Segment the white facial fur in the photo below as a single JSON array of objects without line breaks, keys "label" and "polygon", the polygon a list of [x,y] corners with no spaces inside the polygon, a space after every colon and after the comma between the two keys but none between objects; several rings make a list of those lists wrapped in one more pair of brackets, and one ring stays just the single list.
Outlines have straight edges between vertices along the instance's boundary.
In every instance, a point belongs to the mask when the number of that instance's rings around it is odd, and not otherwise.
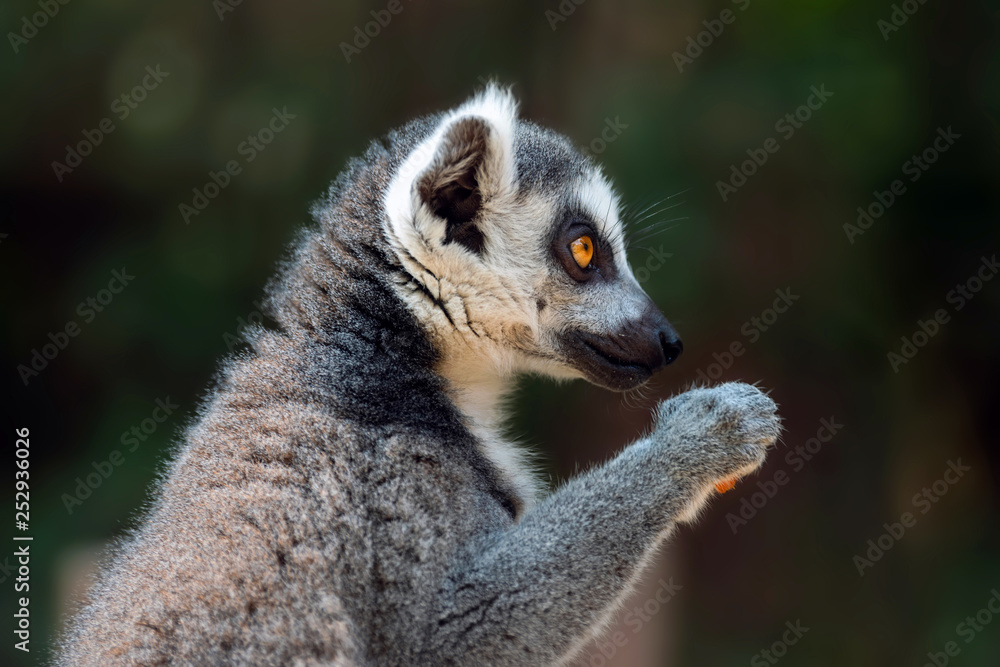
[{"label": "white facial fur", "polygon": [[[564,326],[586,326],[596,330],[611,329],[621,321],[637,317],[643,304],[641,291],[625,259],[617,195],[597,168],[591,167],[559,193],[519,190],[514,156],[515,144],[516,104],[510,93],[493,86],[446,115],[435,132],[410,154],[391,183],[386,197],[387,233],[407,270],[440,301],[450,317],[421,294],[406,296],[446,352],[489,367],[488,373],[504,377],[530,370],[560,377],[581,377],[580,372],[565,364],[553,342],[552,333]],[[491,128],[487,159],[478,172],[483,201],[478,223],[485,238],[485,253],[480,257],[461,244],[445,243],[446,221],[435,215],[421,199],[415,182],[434,160],[445,133],[457,119],[475,116],[486,120]],[[562,208],[574,205],[593,219],[612,246],[619,278],[610,285],[580,287],[553,261],[549,238]],[[540,311],[537,304],[540,298],[548,305]]]},{"label": "white facial fur", "polygon": [[[524,478],[525,496],[533,497],[522,457],[501,443],[497,434],[502,399],[516,373],[534,372],[559,378],[584,377],[558,345],[557,334],[567,328],[581,328],[598,334],[613,331],[625,322],[639,317],[648,301],[627,264],[619,214],[619,199],[598,168],[577,158],[563,185],[556,187],[526,187],[517,180],[517,105],[509,92],[494,86],[443,116],[436,130],[410,153],[391,182],[386,195],[386,233],[403,266],[412,277],[399,286],[400,294],[425,326],[442,354],[441,372],[453,385],[456,402],[492,450],[491,457],[514,478]],[[424,174],[442,161],[449,131],[455,123],[467,118],[482,118],[489,128],[485,154],[475,174],[482,201],[476,223],[486,242],[481,255],[456,242],[446,243],[447,223],[422,199],[418,185]],[[575,281],[556,260],[552,251],[553,234],[568,207],[580,211],[591,220],[613,254],[616,279],[583,285]]]}]

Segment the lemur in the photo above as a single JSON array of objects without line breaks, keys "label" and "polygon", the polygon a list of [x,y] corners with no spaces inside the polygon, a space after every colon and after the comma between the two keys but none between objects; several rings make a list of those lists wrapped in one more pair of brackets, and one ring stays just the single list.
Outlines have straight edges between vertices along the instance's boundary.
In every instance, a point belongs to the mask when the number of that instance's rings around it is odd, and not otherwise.
[{"label": "lemur", "polygon": [[617,392],[638,387],[680,355],[682,345],[672,326],[641,288],[627,264],[619,199],[599,167],[560,135],[519,118],[510,90],[492,84],[457,108],[408,123],[351,161],[313,211],[316,225],[301,233],[290,256],[268,288],[267,305],[278,329],[257,328],[248,334],[249,350],[224,363],[218,382],[167,469],[141,524],[119,543],[56,651],[61,665],[563,665],[609,624],[645,566],[678,523],[693,520],[718,482],[755,471],[780,431],[775,404],[760,389],[740,382],[693,389],[657,404],[653,430],[608,460],[547,493],[525,452],[504,436],[502,407],[519,373],[582,379]]}]

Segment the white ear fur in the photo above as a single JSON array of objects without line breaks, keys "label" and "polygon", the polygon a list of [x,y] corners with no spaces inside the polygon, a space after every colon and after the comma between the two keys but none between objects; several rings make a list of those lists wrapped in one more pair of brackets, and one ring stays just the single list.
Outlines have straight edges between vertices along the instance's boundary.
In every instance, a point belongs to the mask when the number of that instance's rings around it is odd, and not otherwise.
[{"label": "white ear fur", "polygon": [[478,188],[485,204],[514,190],[515,168],[513,151],[517,104],[509,90],[491,83],[485,90],[446,114],[433,134],[417,146],[405,160],[389,186],[385,199],[386,210],[393,235],[411,249],[414,241],[421,241],[418,229],[431,238],[444,239],[445,223],[430,211],[421,198],[417,184],[425,173],[446,157],[449,133],[461,119],[476,118],[483,120],[489,128],[485,158],[479,166]]}]

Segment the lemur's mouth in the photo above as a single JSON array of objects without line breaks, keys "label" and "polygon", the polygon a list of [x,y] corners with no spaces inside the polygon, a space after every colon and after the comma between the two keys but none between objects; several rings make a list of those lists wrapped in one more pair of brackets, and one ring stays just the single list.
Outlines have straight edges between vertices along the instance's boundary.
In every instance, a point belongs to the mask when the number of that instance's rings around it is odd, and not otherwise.
[{"label": "lemur's mouth", "polygon": [[683,346],[673,329],[657,309],[655,317],[650,315],[617,332],[600,335],[580,330],[568,332],[561,339],[570,364],[582,372],[587,379],[593,383],[615,391],[623,391],[637,387],[648,381],[653,374],[675,360],[681,353]]},{"label": "lemur's mouth", "polygon": [[653,374],[669,363],[662,350],[658,337],[653,337],[653,341],[646,341],[637,335],[601,336],[583,332],[577,332],[563,340],[571,350],[570,362],[593,383],[615,391],[622,391],[637,387],[648,381]]},{"label": "lemur's mouth", "polygon": [[573,337],[576,344],[572,358],[573,364],[593,383],[612,390],[621,391],[637,387],[649,380],[654,372],[648,362],[626,358],[622,349],[608,340],[591,334],[579,332]]},{"label": "lemur's mouth", "polygon": [[585,339],[581,339],[582,344],[597,356],[612,366],[624,369],[639,369],[651,375],[653,371],[645,364],[634,361],[630,361],[620,358]]}]

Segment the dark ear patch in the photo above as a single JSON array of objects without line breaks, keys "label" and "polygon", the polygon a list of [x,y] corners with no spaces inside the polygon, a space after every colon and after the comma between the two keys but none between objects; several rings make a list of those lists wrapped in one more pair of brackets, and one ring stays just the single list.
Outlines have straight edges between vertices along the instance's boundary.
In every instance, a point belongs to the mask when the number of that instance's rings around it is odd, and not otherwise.
[{"label": "dark ear patch", "polygon": [[447,221],[445,243],[457,242],[480,256],[483,252],[485,240],[475,221],[482,207],[482,196],[478,180],[480,168],[486,158],[490,128],[484,120],[479,118],[464,118],[453,123],[446,132],[432,164],[421,176],[418,183],[419,195],[434,213]]}]

